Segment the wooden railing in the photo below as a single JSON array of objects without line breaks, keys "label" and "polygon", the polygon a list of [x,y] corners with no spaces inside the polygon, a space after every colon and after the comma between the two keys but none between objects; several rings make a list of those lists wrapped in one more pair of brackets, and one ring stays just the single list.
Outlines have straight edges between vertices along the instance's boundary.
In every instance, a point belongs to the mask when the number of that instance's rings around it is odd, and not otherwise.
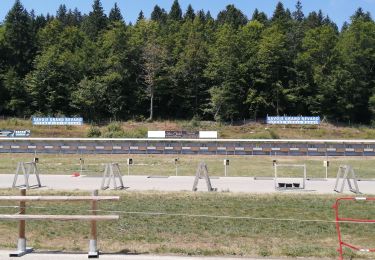
[{"label": "wooden railing", "polygon": [[[88,258],[95,258],[99,257],[99,253],[97,249],[97,221],[102,221],[119,220],[119,215],[97,215],[98,201],[112,201],[119,200],[119,196],[98,196],[98,192],[96,189],[91,196],[26,196],[26,189],[21,189],[21,196],[0,196],[0,201],[18,201],[20,210],[17,214],[13,215],[9,214],[4,214],[0,215],[0,220],[11,221],[19,221],[19,236],[18,240],[17,251],[9,255],[12,257],[18,257],[26,254],[32,251],[32,248],[26,248],[26,230],[25,225],[27,220],[40,221],[90,221],[90,237]],[[55,202],[68,202],[87,201],[91,201],[91,205],[92,215],[30,215],[26,214],[26,202],[42,202],[40,201]]]}]

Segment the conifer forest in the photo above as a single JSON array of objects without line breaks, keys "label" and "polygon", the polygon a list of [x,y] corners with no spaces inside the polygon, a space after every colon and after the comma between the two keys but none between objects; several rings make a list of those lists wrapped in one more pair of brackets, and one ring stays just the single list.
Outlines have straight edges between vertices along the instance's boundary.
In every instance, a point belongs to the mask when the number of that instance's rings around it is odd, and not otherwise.
[{"label": "conifer forest", "polygon": [[190,119],[194,117],[207,120],[226,121],[263,118],[267,115],[295,115],[318,116],[339,122],[370,124],[375,121],[375,23],[370,13],[358,7],[345,24],[336,24],[320,10],[303,13],[303,3],[297,1],[294,10],[287,9],[279,1],[270,17],[257,8],[251,13],[244,13],[233,5],[229,5],[214,18],[209,11],[196,10],[190,4],[187,10],[182,10],[177,0],[166,10],[156,5],[148,18],[140,11],[137,21],[131,23],[126,20],[126,10],[122,10],[115,4],[109,13],[105,13],[100,0],[93,1],[91,11],[86,14],[77,9],[71,10],[62,4],[54,14],[35,15],[33,10],[25,10],[21,1],[17,0],[0,25],[0,116],[29,117],[34,115],[55,116],[81,116],[90,121],[110,119],[117,120],[142,119]]}]

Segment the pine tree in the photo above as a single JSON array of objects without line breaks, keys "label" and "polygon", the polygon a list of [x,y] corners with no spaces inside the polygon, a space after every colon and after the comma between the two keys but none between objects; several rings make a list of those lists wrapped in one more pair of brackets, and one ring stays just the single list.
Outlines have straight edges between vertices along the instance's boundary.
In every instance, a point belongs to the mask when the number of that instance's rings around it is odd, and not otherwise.
[{"label": "pine tree", "polygon": [[322,26],[323,22],[323,18],[314,11],[310,13],[309,14],[305,21],[305,26],[309,29],[310,29]]},{"label": "pine tree", "polygon": [[81,24],[83,20],[81,12],[77,9],[79,8],[75,8],[73,11],[74,23],[74,25],[78,26],[81,25]]},{"label": "pine tree", "polygon": [[109,20],[112,24],[112,22],[116,22],[123,21],[123,17],[121,13],[121,11],[117,4],[118,3],[115,3],[113,8],[110,11],[109,16]]},{"label": "pine tree", "polygon": [[32,25],[35,36],[37,34],[39,30],[45,27],[47,23],[46,19],[43,14],[36,16],[36,18],[32,21]]},{"label": "pine tree", "polygon": [[205,17],[206,17],[205,20],[208,21],[213,21],[214,20],[210,12],[211,11],[207,11]]},{"label": "pine tree", "polygon": [[219,13],[217,19],[217,20],[219,24],[223,24],[225,23],[230,25],[236,28],[239,26],[245,25],[247,23],[247,19],[245,15],[238,9],[233,5],[227,5],[225,10],[220,12]]},{"label": "pine tree", "polygon": [[197,17],[203,22],[207,21],[206,20],[206,15],[204,11],[205,10],[199,10],[197,14]]},{"label": "pine tree", "polygon": [[278,2],[276,6],[275,10],[271,19],[272,21],[283,20],[286,16],[286,12],[284,8],[284,5],[280,2]]},{"label": "pine tree", "polygon": [[293,17],[296,21],[301,22],[304,20],[304,14],[302,10],[302,5],[300,1],[301,0],[298,0],[296,4],[296,9],[293,13]]},{"label": "pine tree", "polygon": [[165,10],[161,8],[157,5],[155,5],[155,6],[152,13],[151,14],[151,20],[156,21],[161,23],[165,23],[167,19],[168,15]]},{"label": "pine tree", "polygon": [[58,19],[65,27],[68,24],[67,17],[68,19],[67,14],[67,9],[65,5],[66,4],[61,4],[63,5],[60,5],[56,13],[56,19]]},{"label": "pine tree", "polygon": [[142,9],[138,15],[137,22],[137,23],[145,19],[145,17],[143,12]]},{"label": "pine tree", "polygon": [[54,18],[54,16],[48,13],[47,12],[46,19],[47,23],[53,20]]},{"label": "pine tree", "polygon": [[195,14],[194,10],[191,5],[192,4],[189,4],[186,12],[184,16],[184,20],[187,21],[193,21],[195,18]]},{"label": "pine tree", "polygon": [[182,19],[182,11],[180,6],[178,0],[174,0],[173,4],[172,5],[171,9],[168,16],[170,20],[179,21],[183,20]]},{"label": "pine tree", "polygon": [[101,0],[94,0],[94,2],[92,6],[92,10],[89,14],[84,20],[83,27],[83,31],[93,40],[95,40],[98,36],[101,31],[107,28],[108,19],[104,12],[102,5],[100,1]]},{"label": "pine tree", "polygon": [[348,29],[349,27],[349,26],[348,22],[345,21],[342,26],[341,31],[342,32]]},{"label": "pine tree", "polygon": [[266,24],[268,21],[267,15],[263,12],[258,12],[260,11],[256,8],[253,13],[251,20],[254,21],[256,20],[261,23]]},{"label": "pine tree", "polygon": [[365,13],[361,7],[359,7],[351,17],[351,21],[353,22],[357,20],[361,19],[366,22],[372,21],[371,16],[372,15],[368,12]]},{"label": "pine tree", "polygon": [[16,0],[13,6],[6,16],[4,24],[5,26],[4,43],[6,47],[7,51],[7,65],[14,68],[16,73],[21,77],[25,75],[31,68],[31,67],[35,52],[34,42],[35,36],[33,32],[32,24],[32,20],[28,13],[21,4],[19,0]]}]

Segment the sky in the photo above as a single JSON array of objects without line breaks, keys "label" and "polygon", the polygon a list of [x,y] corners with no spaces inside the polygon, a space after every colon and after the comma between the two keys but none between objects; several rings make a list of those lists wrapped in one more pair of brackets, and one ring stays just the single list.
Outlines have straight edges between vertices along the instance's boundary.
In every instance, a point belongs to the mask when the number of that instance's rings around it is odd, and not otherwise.
[{"label": "sky", "polygon": [[[373,18],[375,18],[375,0],[301,0],[305,15],[312,11],[322,10],[324,14],[329,16],[339,27],[346,21],[348,21],[350,17],[358,7],[362,7],[366,11],[371,13]],[[271,17],[277,3],[280,0],[178,0],[184,12],[190,3],[196,11],[202,9],[209,10],[214,17],[229,4],[234,4],[237,8],[241,9],[244,14],[250,17],[256,7]],[[113,6],[115,2],[117,2],[127,23],[136,21],[138,14],[142,9],[146,17],[149,17],[155,5],[158,5],[168,11],[174,0],[101,0],[103,7],[107,14]],[[29,12],[33,8],[36,14],[55,14],[60,4],[64,4],[69,8],[73,9],[76,7],[83,13],[90,13],[93,0],[21,0],[22,3]],[[3,21],[8,11],[14,3],[14,0],[0,0],[0,21]],[[281,0],[285,7],[293,10],[297,0]]]}]

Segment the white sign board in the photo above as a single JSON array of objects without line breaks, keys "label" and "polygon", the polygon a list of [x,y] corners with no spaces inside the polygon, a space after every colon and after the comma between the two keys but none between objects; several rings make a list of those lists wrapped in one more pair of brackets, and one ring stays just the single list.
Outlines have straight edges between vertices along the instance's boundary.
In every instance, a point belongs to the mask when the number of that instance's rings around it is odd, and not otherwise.
[{"label": "white sign board", "polygon": [[199,131],[199,138],[202,139],[217,139],[218,137],[217,131]]},{"label": "white sign board", "polygon": [[165,131],[148,131],[148,138],[165,138]]}]

